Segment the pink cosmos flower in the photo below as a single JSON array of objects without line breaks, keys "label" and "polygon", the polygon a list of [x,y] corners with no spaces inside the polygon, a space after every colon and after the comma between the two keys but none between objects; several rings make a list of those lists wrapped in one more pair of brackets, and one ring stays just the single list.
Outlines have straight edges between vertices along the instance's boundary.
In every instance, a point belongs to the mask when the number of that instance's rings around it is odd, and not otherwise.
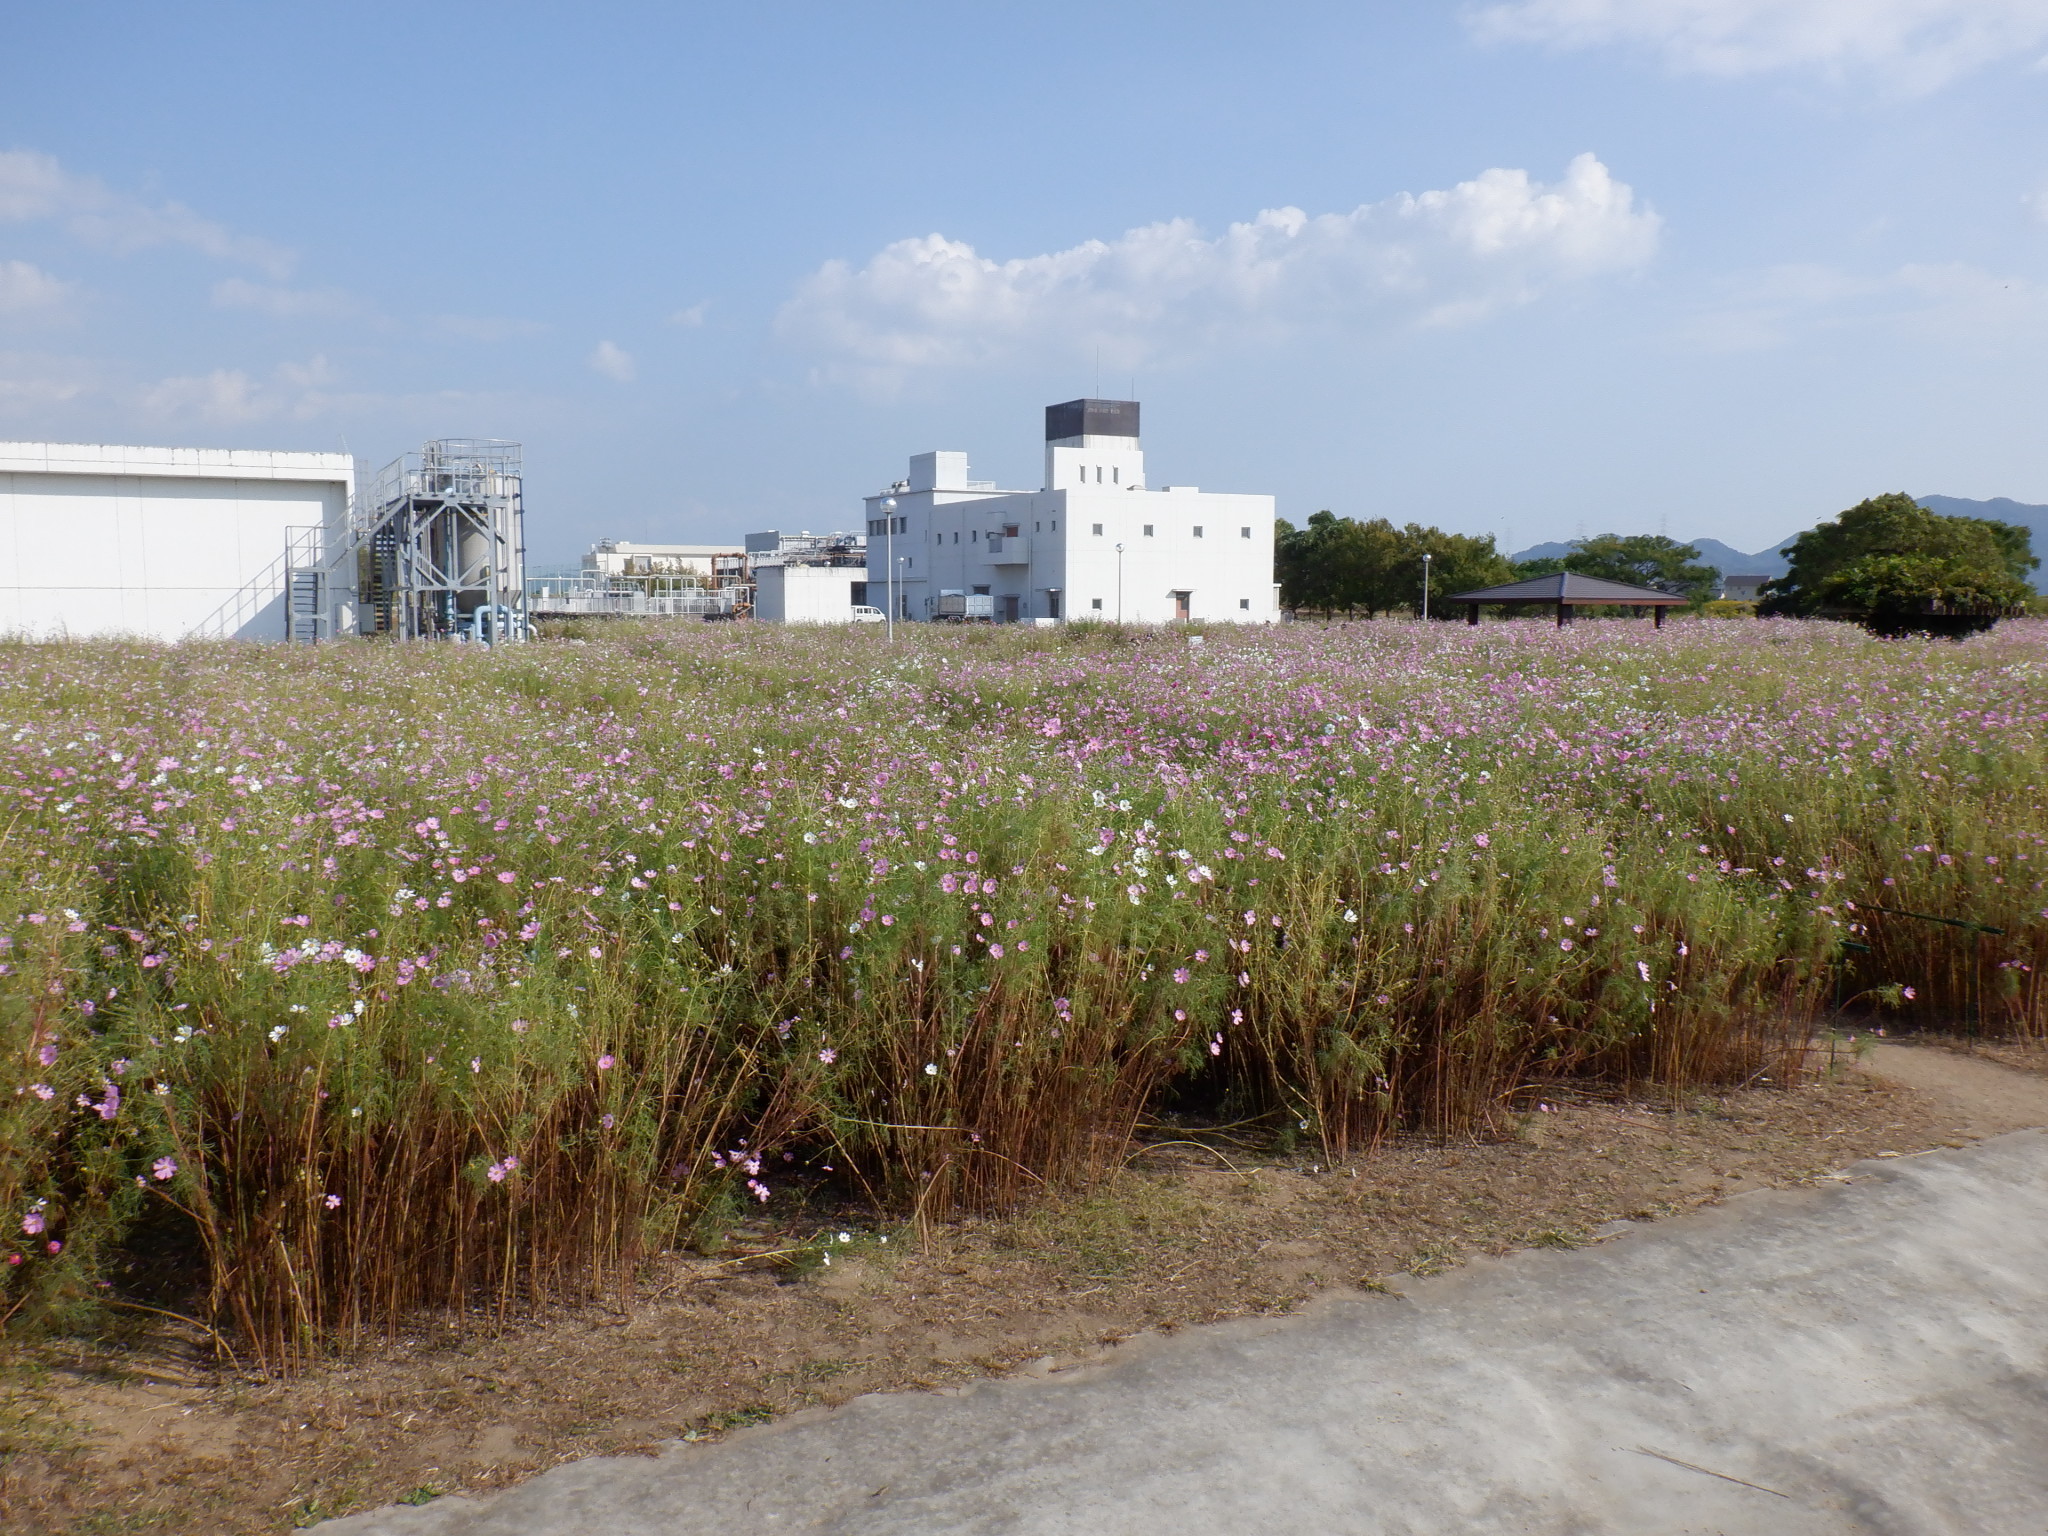
[{"label": "pink cosmos flower", "polygon": [[605,1053],[598,1058],[596,1065],[598,1070],[605,1071],[611,1070],[616,1064],[615,1057],[609,1053]]},{"label": "pink cosmos flower", "polygon": [[158,1182],[166,1182],[173,1178],[178,1171],[178,1165],[173,1158],[166,1156],[156,1160],[152,1166],[152,1175]]},{"label": "pink cosmos flower", "polygon": [[22,1218],[21,1228],[24,1233],[31,1236],[41,1234],[45,1229],[45,1219],[40,1211],[31,1211]]}]

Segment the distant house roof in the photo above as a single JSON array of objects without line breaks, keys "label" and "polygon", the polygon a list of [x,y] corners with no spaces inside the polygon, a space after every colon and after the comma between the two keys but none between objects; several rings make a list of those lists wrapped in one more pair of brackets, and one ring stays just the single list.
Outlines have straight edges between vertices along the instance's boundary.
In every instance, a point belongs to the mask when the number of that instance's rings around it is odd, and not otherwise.
[{"label": "distant house roof", "polygon": [[1643,606],[1687,606],[1690,599],[1655,589],[1604,580],[1572,572],[1559,572],[1508,584],[1455,594],[1439,600],[1444,602],[1482,604],[1521,603],[1613,604]]}]

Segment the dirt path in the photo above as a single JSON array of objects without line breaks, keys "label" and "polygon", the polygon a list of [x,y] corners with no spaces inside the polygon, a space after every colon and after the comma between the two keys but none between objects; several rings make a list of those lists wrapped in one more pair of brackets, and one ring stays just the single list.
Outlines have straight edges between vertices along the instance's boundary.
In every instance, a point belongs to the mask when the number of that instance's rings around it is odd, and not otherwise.
[{"label": "dirt path", "polygon": [[1952,1124],[1955,1134],[1973,1140],[2023,1128],[2048,1126],[2048,1074],[2018,1071],[2000,1063],[1933,1046],[1916,1046],[1877,1042],[1861,1064],[1868,1073],[1913,1091],[1930,1113]]},{"label": "dirt path", "polygon": [[1762,1192],[1574,1254],[1523,1253],[1403,1287],[1396,1298],[1332,1297],[1293,1319],[1239,1322],[1122,1352],[1112,1363],[1041,1382],[989,1382],[956,1395],[873,1395],[835,1412],[648,1459],[575,1463],[480,1504],[463,1498],[360,1516],[321,1528],[341,1536],[720,1536],[734,1527],[836,1536],[966,1533],[1011,1536],[1233,1536],[1250,1529],[1537,1536],[1845,1536],[1862,1533],[2040,1536],[2048,1485],[2048,1133],[2024,1130],[1966,1147],[1860,1166],[1832,1188]]}]

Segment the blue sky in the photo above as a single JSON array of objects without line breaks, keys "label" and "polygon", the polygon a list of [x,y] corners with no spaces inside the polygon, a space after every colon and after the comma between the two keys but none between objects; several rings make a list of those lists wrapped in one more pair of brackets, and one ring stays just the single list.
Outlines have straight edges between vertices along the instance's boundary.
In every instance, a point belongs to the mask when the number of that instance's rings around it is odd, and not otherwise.
[{"label": "blue sky", "polygon": [[1520,0],[1475,4],[981,4],[141,6],[0,6],[0,438],[339,449],[377,464],[431,436],[508,436],[526,444],[533,555],[566,560],[595,537],[715,539],[762,527],[843,527],[913,451],[966,448],[978,476],[1035,487],[1044,403],[1136,386],[1155,481],[1273,492],[1297,522],[1319,507],[1501,535],[1515,547],[1605,529],[1709,536],[1753,550],[1880,490],[2048,501],[2041,433],[2048,334],[2048,0]]}]

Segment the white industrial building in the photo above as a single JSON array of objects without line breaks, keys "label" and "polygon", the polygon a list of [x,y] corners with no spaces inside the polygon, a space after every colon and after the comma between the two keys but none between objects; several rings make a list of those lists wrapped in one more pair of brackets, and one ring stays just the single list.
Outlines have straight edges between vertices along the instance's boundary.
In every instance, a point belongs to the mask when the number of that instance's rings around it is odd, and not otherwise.
[{"label": "white industrial building", "polygon": [[1149,487],[1139,435],[1139,405],[1131,401],[1084,399],[1046,407],[1044,488],[1036,492],[1008,490],[969,479],[966,453],[939,451],[912,456],[906,481],[867,498],[868,601],[886,607],[892,587],[898,618],[923,621],[937,617],[943,593],[987,594],[998,622],[1086,618],[1144,623],[1182,621],[1276,622],[1280,611],[1273,577],[1275,501],[1269,494],[1204,493],[1192,486]]},{"label": "white industrial building", "polygon": [[707,586],[730,565],[735,567],[746,553],[740,544],[655,544],[606,539],[595,544],[583,555],[582,572],[585,576],[696,576]]},{"label": "white industrial building", "polygon": [[283,639],[288,635],[287,595],[294,556],[304,565],[318,564],[323,550],[347,528],[355,481],[353,459],[341,454],[0,442],[0,632],[37,637],[119,635],[174,640],[190,636]]},{"label": "white industrial building", "polygon": [[171,641],[192,638],[307,641],[354,633],[501,639],[522,628],[523,518],[518,444],[451,438],[393,462],[359,495],[354,460],[345,454],[0,442],[0,632],[37,637],[124,636]]},{"label": "white industrial building", "polygon": [[754,586],[753,615],[758,619],[781,623],[844,624],[856,620],[855,608],[869,604],[864,535],[857,533],[789,533],[772,530],[746,535],[744,542]]}]

